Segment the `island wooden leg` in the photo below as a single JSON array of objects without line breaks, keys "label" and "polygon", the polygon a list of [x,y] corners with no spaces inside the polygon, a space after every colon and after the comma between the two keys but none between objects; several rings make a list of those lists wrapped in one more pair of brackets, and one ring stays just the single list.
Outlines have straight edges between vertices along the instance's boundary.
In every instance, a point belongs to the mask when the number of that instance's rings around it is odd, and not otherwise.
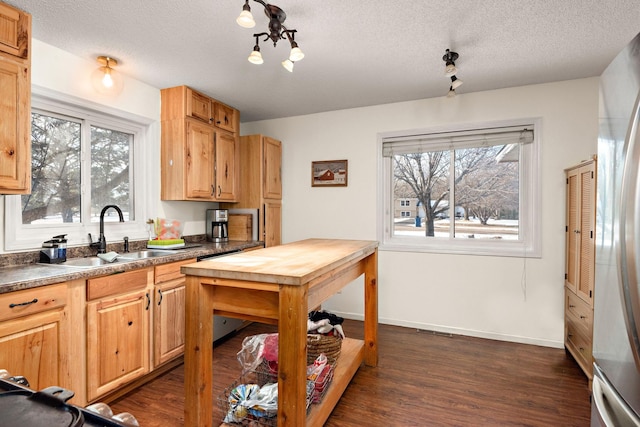
[{"label": "island wooden leg", "polygon": [[212,386],[213,327],[212,304],[213,286],[200,284],[198,277],[186,276],[185,326],[185,350],[184,354],[185,380],[185,426],[211,427],[213,423],[212,416],[213,405]]},{"label": "island wooden leg", "polygon": [[364,271],[365,275],[364,280],[364,332],[365,348],[364,361],[367,366],[377,366],[378,360],[378,347],[377,343],[378,337],[378,296],[377,257],[378,253],[377,250],[363,260],[365,266]]},{"label": "island wooden leg", "polygon": [[308,309],[307,297],[308,293],[308,285],[298,286],[281,285],[279,295],[279,318],[278,327],[279,339],[278,362],[278,426],[306,426],[306,344]]}]

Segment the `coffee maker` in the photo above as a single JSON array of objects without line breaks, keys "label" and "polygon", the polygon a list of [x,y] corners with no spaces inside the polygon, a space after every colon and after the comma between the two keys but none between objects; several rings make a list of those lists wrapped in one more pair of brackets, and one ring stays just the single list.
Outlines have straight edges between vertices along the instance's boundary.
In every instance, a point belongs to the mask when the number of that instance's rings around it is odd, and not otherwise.
[{"label": "coffee maker", "polygon": [[228,240],[228,209],[208,209],[206,212],[206,235],[207,241],[214,242],[223,242]]}]

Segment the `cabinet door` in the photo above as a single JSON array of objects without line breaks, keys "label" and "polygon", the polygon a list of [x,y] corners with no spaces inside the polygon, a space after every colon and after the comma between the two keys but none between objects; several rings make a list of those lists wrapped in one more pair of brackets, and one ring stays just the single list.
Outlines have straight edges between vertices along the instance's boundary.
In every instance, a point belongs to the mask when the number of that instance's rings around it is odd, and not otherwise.
[{"label": "cabinet door", "polygon": [[100,396],[117,388],[132,380],[142,376],[149,371],[149,314],[150,298],[149,291],[145,289],[118,296],[92,301],[87,304],[87,396],[89,401],[93,400]]},{"label": "cabinet door", "polygon": [[156,285],[155,290],[154,323],[154,366],[157,366],[176,357],[184,353],[185,327],[185,277]]},{"label": "cabinet door", "polygon": [[212,101],[207,97],[199,93],[187,88],[186,95],[187,108],[186,115],[197,119],[210,125],[213,117],[212,110]]},{"label": "cabinet door", "polygon": [[8,370],[11,374],[24,376],[29,382],[32,389],[39,390],[51,386],[64,386],[65,382],[61,375],[61,362],[66,357],[64,353],[63,330],[64,311],[62,309],[45,312],[0,323],[0,367]]},{"label": "cabinet door", "polygon": [[224,132],[216,132],[215,160],[216,188],[215,199],[221,201],[236,201],[236,187],[237,183],[236,174],[236,161],[238,150],[238,140],[235,135]]},{"label": "cabinet door", "polygon": [[281,142],[272,138],[264,137],[264,164],[263,197],[267,199],[275,199],[282,200],[281,164],[282,154]]},{"label": "cabinet door", "polygon": [[0,3],[0,52],[4,52],[21,59],[29,59],[30,52],[29,45],[31,41],[31,15],[2,3]]},{"label": "cabinet door", "polygon": [[0,58],[0,194],[24,194],[30,192],[31,178],[30,108],[30,78],[28,66]]},{"label": "cabinet door", "polygon": [[236,128],[236,110],[230,107],[220,103],[214,101],[213,105],[214,111],[214,125],[219,128],[233,133],[239,132]]},{"label": "cabinet door", "polygon": [[187,198],[210,200],[214,200],[214,130],[209,126],[192,121],[188,121],[186,131],[187,132],[186,139],[186,194]]},{"label": "cabinet door", "polygon": [[566,238],[566,286],[581,298],[592,305],[593,295],[595,260],[595,238],[594,234],[595,228],[596,187],[595,162],[590,163],[567,172],[567,215]]},{"label": "cabinet door", "polygon": [[264,239],[265,247],[277,246],[281,244],[281,201],[266,201],[264,205]]}]

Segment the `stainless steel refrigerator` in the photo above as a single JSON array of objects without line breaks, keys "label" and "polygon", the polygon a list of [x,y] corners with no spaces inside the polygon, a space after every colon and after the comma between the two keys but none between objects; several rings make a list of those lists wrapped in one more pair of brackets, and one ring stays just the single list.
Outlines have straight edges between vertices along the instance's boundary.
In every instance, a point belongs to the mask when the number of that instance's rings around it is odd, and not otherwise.
[{"label": "stainless steel refrigerator", "polygon": [[594,338],[593,345],[594,367],[591,421],[591,426],[640,426],[640,174],[640,38],[640,33],[614,60],[603,73],[600,84],[600,105],[599,120],[596,233],[596,259],[594,307]]}]

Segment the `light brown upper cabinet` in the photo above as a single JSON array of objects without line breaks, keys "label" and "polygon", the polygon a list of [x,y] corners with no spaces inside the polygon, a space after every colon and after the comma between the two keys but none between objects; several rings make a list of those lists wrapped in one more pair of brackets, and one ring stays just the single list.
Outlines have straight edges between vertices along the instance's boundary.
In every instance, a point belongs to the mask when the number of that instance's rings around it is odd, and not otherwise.
[{"label": "light brown upper cabinet", "polygon": [[239,174],[239,112],[232,108],[186,86],[180,86],[161,90],[161,200],[188,200],[234,202],[238,196]]},{"label": "light brown upper cabinet", "polygon": [[31,102],[31,15],[0,2],[0,194],[28,194],[31,190],[31,137],[30,132],[31,114],[30,110]]},{"label": "light brown upper cabinet", "polygon": [[258,240],[265,242],[265,248],[281,244],[282,178],[281,166],[282,162],[282,145],[281,141],[262,135],[257,134],[240,137],[240,155],[242,167],[240,176],[241,188],[240,195],[235,204],[222,205],[223,208],[249,208],[258,210]]}]

